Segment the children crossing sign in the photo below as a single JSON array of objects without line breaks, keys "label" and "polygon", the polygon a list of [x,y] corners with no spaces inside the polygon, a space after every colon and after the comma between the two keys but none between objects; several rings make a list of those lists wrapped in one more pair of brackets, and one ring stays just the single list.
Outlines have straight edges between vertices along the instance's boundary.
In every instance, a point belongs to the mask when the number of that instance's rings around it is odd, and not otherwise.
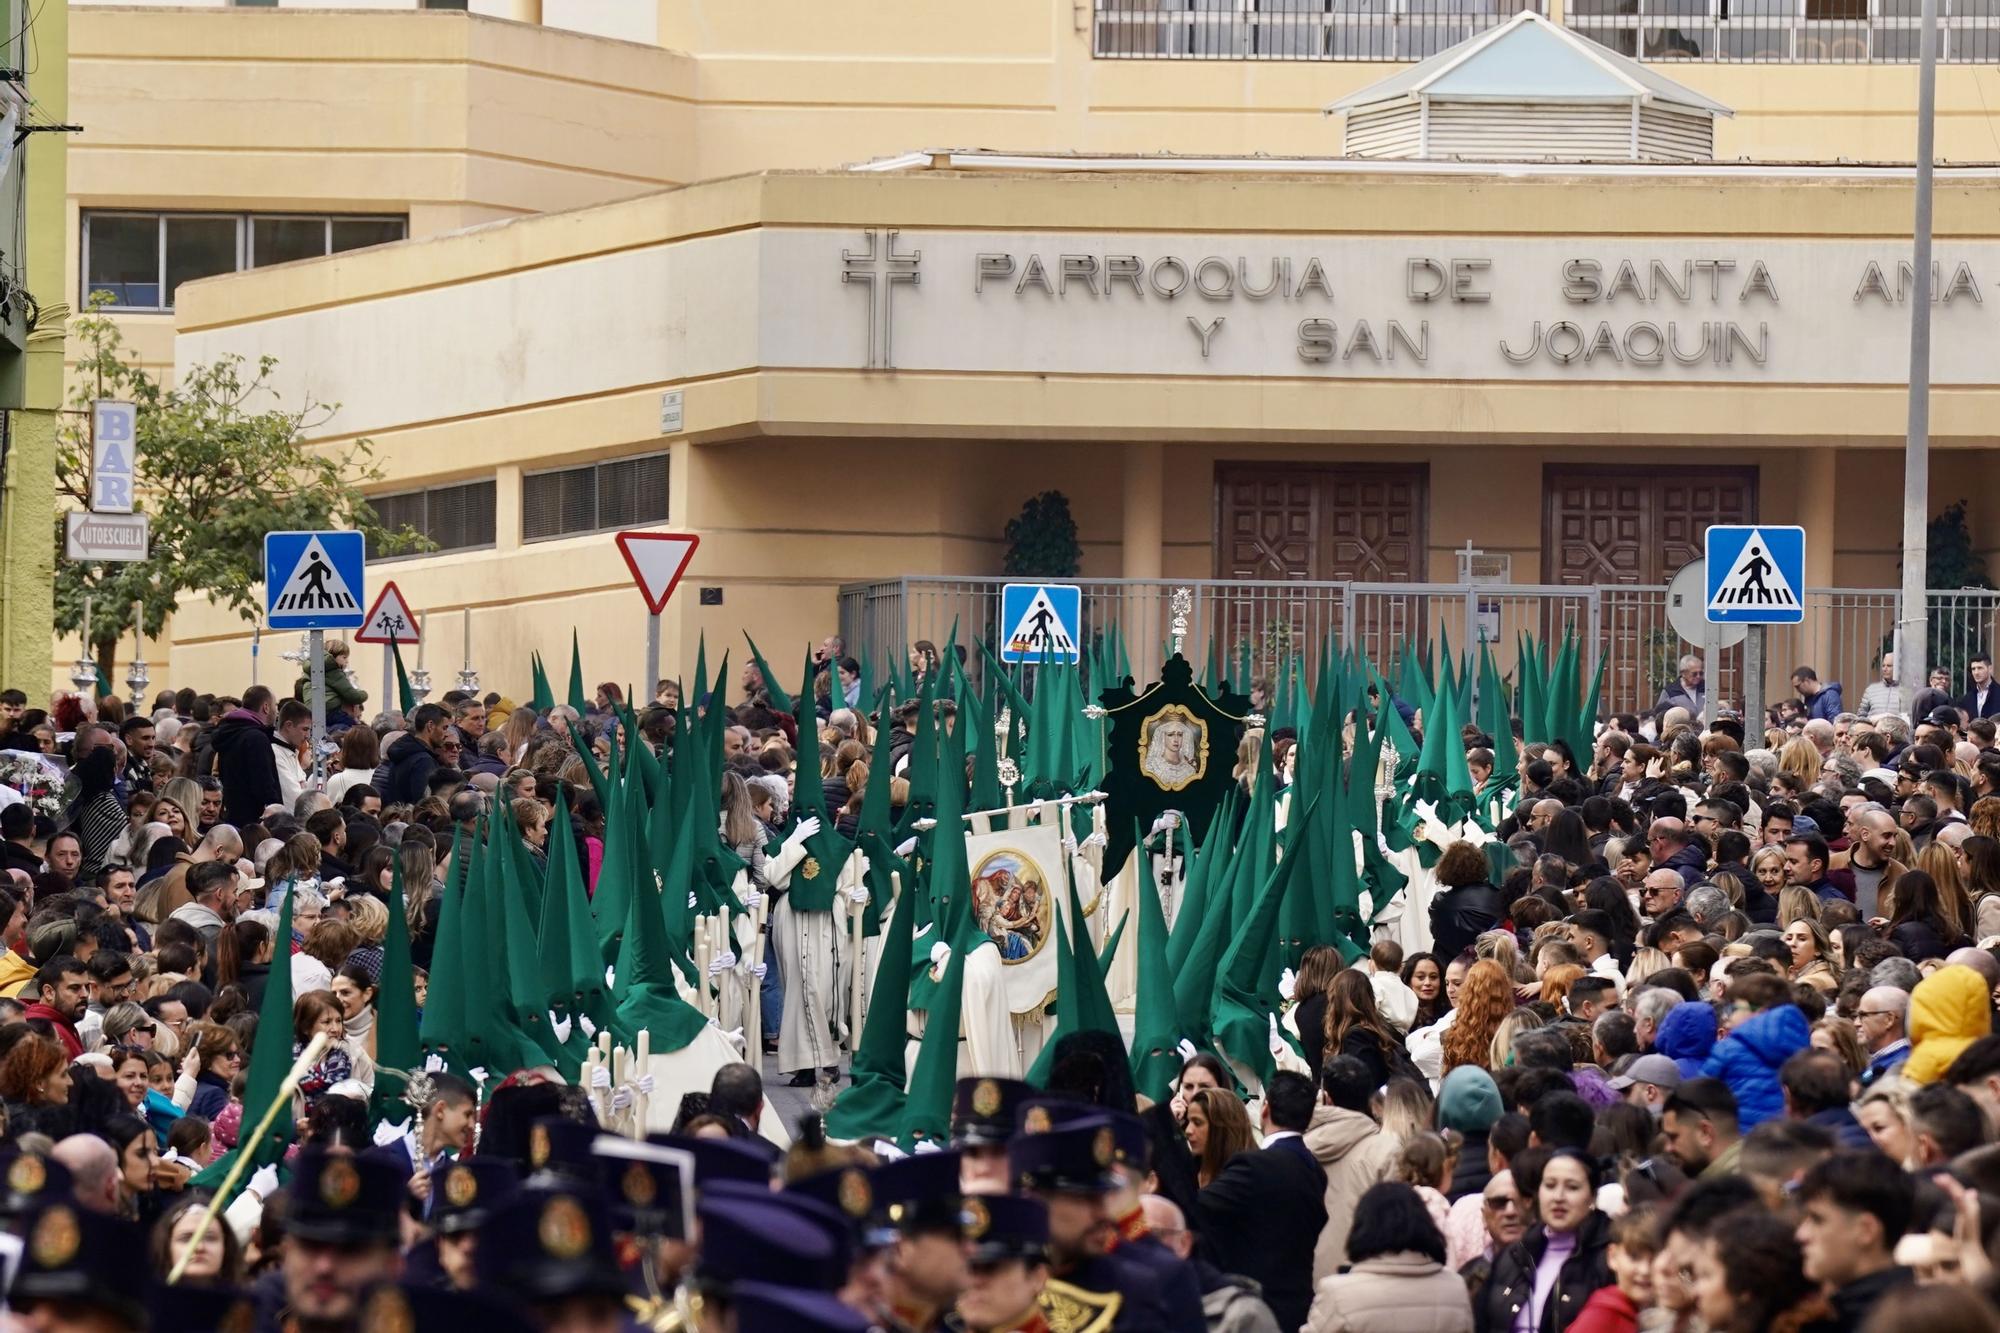
[{"label": "children crossing sign", "polygon": [[363,599],[366,542],[359,531],[267,532],[264,551],[267,622],[273,629],[314,630],[359,628],[366,623]]},{"label": "children crossing sign", "polygon": [[1077,662],[1080,657],[1081,588],[1075,585],[1025,583],[1004,585],[1002,592],[1000,658],[1005,663]]},{"label": "children crossing sign", "polygon": [[1706,528],[1706,621],[1718,624],[1795,624],[1803,621],[1804,535],[1803,527],[1764,525],[1717,525]]}]

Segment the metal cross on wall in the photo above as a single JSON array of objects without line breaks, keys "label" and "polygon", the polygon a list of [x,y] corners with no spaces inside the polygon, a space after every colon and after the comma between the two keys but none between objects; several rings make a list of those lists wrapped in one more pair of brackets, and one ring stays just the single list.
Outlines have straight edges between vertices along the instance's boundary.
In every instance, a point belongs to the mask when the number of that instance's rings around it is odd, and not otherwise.
[{"label": "metal cross on wall", "polygon": [[897,230],[868,229],[864,231],[868,249],[859,255],[843,248],[841,282],[866,284],[869,290],[867,359],[865,364],[868,369],[892,369],[892,303],[894,285],[900,283],[919,285],[920,249],[903,255],[896,253]]}]

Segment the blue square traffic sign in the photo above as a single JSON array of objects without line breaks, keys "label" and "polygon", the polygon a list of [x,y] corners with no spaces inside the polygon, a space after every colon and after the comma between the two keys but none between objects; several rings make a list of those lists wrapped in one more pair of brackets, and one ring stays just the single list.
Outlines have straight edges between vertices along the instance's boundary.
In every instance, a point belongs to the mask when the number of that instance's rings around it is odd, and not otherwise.
[{"label": "blue square traffic sign", "polygon": [[1005,663],[1077,662],[1080,658],[1081,589],[1078,585],[1021,583],[1002,586],[1000,660]]},{"label": "blue square traffic sign", "polygon": [[1802,527],[1771,525],[1715,525],[1706,529],[1706,621],[1718,624],[1795,624],[1803,621],[1805,531]]},{"label": "blue square traffic sign", "polygon": [[365,624],[365,539],[360,531],[288,531],[267,533],[264,546],[267,622],[274,630],[356,629]]}]

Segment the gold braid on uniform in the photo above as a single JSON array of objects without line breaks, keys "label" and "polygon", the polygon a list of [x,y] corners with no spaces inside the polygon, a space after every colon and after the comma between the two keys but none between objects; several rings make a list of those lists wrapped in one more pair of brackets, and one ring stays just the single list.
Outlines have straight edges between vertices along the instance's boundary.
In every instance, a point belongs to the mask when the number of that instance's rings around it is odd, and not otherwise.
[{"label": "gold braid on uniform", "polygon": [[1122,1292],[1094,1292],[1051,1278],[1037,1300],[1052,1333],[1106,1333],[1112,1327],[1123,1301]]}]

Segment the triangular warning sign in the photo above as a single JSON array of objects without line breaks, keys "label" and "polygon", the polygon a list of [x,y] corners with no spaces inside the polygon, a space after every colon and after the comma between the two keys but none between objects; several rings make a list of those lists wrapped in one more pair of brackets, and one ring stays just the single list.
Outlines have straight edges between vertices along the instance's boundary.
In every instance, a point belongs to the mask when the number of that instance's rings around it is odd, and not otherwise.
[{"label": "triangular warning sign", "polygon": [[270,608],[273,614],[297,615],[327,612],[357,612],[360,607],[358,599],[331,562],[317,536],[312,536],[307,542],[297,562]]},{"label": "triangular warning sign", "polygon": [[617,533],[615,540],[652,614],[661,613],[692,558],[700,539],[694,534],[651,531],[629,531]]},{"label": "triangular warning sign", "polygon": [[1776,609],[1794,609],[1800,606],[1799,597],[1772,556],[1770,544],[1761,531],[1753,529],[1720,581],[1708,605],[1709,613],[1761,608]]},{"label": "triangular warning sign", "polygon": [[415,644],[420,638],[420,628],[418,619],[395,583],[389,580],[384,586],[367,614],[363,628],[352,636],[355,642],[365,644]]},{"label": "triangular warning sign", "polygon": [[1046,588],[1037,588],[1027,607],[1007,637],[1007,648],[1010,653],[1022,655],[1029,662],[1045,652],[1051,657],[1066,657],[1076,653],[1076,645],[1070,631],[1064,624]]}]

